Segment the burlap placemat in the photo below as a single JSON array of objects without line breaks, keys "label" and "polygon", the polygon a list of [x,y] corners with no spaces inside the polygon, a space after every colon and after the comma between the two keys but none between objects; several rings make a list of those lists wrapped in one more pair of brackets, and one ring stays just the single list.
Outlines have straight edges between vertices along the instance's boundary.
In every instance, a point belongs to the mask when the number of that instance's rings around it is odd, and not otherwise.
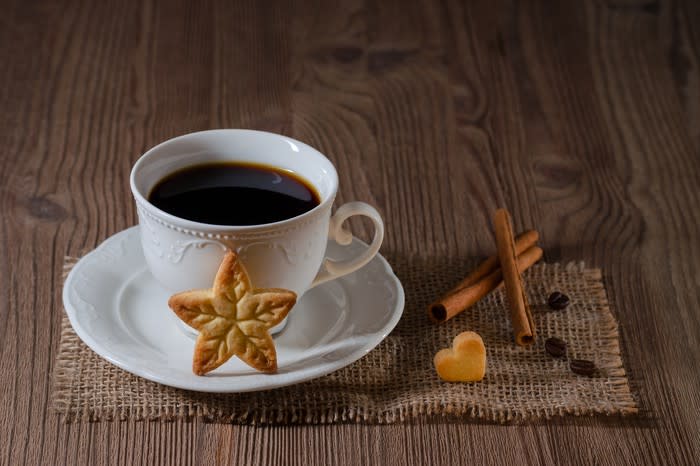
[{"label": "burlap placemat", "polygon": [[[436,325],[429,321],[425,312],[426,305],[459,280],[468,268],[456,261],[399,261],[391,261],[406,291],[406,310],[396,329],[375,349],[354,364],[316,380],[270,391],[238,394],[206,394],[170,388],[132,375],[104,361],[79,340],[64,314],[52,388],[52,408],[67,420],[168,419],[202,416],[211,421],[258,424],[359,422],[394,423],[421,416],[459,416],[499,422],[519,421],[565,415],[630,414],[637,412],[637,405],[631,393],[620,354],[618,327],[609,307],[599,269],[587,269],[581,264],[543,264],[535,266],[525,273],[526,286],[538,331],[536,343],[527,349],[515,346],[502,290],[495,291],[473,308],[444,324]],[[482,336],[487,348],[487,375],[480,383],[443,383],[437,377],[431,360],[440,348],[450,346],[454,336],[469,328]],[[569,342],[569,356],[593,360],[601,370],[595,378],[577,376],[570,372],[567,361],[550,357],[544,352],[544,340],[550,336],[557,336]],[[550,311],[545,304],[546,296],[556,289],[571,296],[572,303],[565,311]],[[67,257],[66,272],[76,260]]]}]

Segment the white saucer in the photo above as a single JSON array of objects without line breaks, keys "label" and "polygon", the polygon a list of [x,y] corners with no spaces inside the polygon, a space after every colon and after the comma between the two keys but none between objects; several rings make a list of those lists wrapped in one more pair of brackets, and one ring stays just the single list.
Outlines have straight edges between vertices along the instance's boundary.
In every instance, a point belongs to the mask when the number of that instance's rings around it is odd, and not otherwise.
[{"label": "white saucer", "polygon": [[[404,292],[400,282],[385,259],[379,255],[357,272],[317,287],[307,292],[291,311],[287,327],[275,337],[279,369],[276,374],[261,374],[234,357],[218,369],[203,377],[194,375],[191,369],[194,342],[179,330],[166,303],[170,294],[157,283],[148,270],[143,256],[137,227],[133,227],[112,236],[78,262],[69,274],[63,289],[63,301],[67,314],[76,333],[91,349],[111,363],[138,376],[163,384],[184,389],[208,392],[240,392],[270,389],[313,379],[344,367],[364,356],[385,338],[401,317],[404,306]],[[335,259],[355,256],[368,245],[355,239],[350,246],[340,246],[331,240],[328,245],[328,255]]]}]

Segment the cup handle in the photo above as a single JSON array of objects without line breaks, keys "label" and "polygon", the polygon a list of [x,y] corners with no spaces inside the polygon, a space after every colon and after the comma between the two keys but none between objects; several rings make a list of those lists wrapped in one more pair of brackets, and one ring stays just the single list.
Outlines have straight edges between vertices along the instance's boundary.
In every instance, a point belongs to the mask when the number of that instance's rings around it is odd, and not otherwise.
[{"label": "cup handle", "polygon": [[312,287],[355,271],[369,262],[377,253],[382,243],[384,235],[384,225],[381,217],[375,208],[363,202],[356,201],[347,203],[338,208],[330,221],[328,237],[343,245],[349,245],[352,241],[353,237],[352,233],[342,227],[345,220],[354,215],[362,215],[371,219],[374,224],[374,236],[369,248],[357,257],[343,261],[337,261],[325,258],[319,272],[312,283]]}]

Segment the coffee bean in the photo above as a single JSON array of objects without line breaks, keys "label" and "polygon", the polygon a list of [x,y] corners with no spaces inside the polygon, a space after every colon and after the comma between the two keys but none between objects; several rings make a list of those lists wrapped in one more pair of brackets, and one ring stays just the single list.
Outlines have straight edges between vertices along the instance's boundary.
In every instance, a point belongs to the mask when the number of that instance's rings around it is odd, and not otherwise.
[{"label": "coffee bean", "polygon": [[566,342],[559,338],[555,337],[550,337],[545,342],[545,349],[548,354],[554,357],[560,357],[565,356],[567,347]]},{"label": "coffee bean", "polygon": [[595,364],[591,361],[578,359],[570,360],[570,368],[572,372],[579,375],[591,377],[595,374],[596,370]]},{"label": "coffee bean", "polygon": [[563,310],[569,305],[570,301],[569,297],[561,292],[556,291],[551,293],[548,299],[548,304],[551,309],[556,310]]}]

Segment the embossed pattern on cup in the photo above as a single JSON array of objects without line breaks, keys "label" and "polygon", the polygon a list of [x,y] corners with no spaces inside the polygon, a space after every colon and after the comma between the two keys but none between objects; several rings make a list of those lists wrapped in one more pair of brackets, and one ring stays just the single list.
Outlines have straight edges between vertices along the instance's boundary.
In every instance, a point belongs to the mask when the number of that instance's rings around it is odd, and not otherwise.
[{"label": "embossed pattern on cup", "polygon": [[[203,229],[195,230],[181,227],[154,216],[141,204],[137,202],[137,210],[141,227],[142,243],[146,260],[157,279],[171,291],[210,287],[223,254],[228,248],[238,253],[256,287],[281,287],[293,290],[300,296],[310,287],[325,253],[329,216],[322,211],[303,222],[296,222],[286,227],[264,232],[252,231],[221,233],[213,233]],[[325,209],[330,210],[330,203]]]}]

